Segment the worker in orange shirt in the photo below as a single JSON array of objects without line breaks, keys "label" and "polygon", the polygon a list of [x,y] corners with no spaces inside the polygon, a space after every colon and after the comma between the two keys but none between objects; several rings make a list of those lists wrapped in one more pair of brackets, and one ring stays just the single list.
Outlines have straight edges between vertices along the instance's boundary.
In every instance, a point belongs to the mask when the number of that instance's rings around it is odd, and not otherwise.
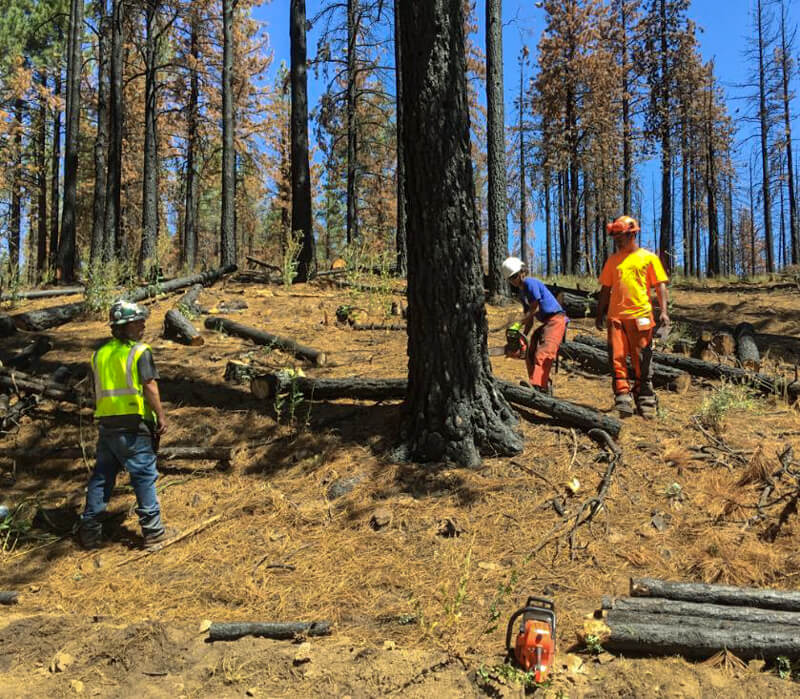
[{"label": "worker in orange shirt", "polygon": [[[614,242],[615,252],[609,257],[599,277],[602,288],[599,296],[596,327],[603,330],[604,316],[608,315],[608,342],[616,409],[622,417],[633,415],[637,407],[643,418],[655,417],[657,405],[652,383],[652,344],[655,327],[652,303],[652,289],[656,290],[660,312],[659,335],[666,337],[670,323],[667,305],[667,276],[658,256],[638,246],[636,236],[640,229],[636,219],[625,215],[608,224],[607,229]],[[629,357],[633,371],[633,387],[629,382],[627,361]]]}]

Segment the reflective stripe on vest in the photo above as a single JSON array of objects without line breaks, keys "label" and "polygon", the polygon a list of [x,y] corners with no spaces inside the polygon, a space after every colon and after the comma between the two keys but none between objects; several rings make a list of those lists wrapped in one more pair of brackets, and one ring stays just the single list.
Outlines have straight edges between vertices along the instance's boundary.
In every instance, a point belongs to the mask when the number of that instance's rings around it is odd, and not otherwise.
[{"label": "reflective stripe on vest", "polygon": [[139,359],[149,346],[143,343],[132,344],[113,339],[92,355],[92,366],[94,379],[96,403],[95,417],[104,417],[118,415],[139,415],[152,420],[152,412],[145,402],[137,365]]}]

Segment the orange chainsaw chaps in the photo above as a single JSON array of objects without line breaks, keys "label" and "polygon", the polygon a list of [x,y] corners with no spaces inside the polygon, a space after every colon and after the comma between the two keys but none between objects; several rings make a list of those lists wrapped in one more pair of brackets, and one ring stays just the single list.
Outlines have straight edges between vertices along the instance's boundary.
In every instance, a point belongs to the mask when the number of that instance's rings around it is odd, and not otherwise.
[{"label": "orange chainsaw chaps", "polygon": [[540,683],[545,681],[552,667],[555,653],[555,643],[550,625],[545,621],[537,619],[526,619],[524,629],[520,631],[516,640],[515,655],[518,662],[525,671],[533,670],[535,682]]}]

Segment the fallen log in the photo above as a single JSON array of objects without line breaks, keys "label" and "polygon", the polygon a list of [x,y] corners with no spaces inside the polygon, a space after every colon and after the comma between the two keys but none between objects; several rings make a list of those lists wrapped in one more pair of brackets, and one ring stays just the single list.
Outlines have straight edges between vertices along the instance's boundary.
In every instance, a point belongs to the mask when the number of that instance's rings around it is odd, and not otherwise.
[{"label": "fallen log", "polygon": [[[587,344],[577,340],[562,342],[558,353],[563,357],[575,361],[595,373],[602,374],[610,374],[610,366],[608,354],[605,345],[602,341],[591,338],[593,344]],[[683,370],[664,365],[655,361],[655,356],[652,365],[652,378],[654,387],[667,387],[671,390],[681,393],[686,391],[692,382],[690,376]],[[588,336],[579,336],[585,338]]]},{"label": "fallen log", "polygon": [[257,258],[250,256],[246,256],[246,260],[251,263],[263,268],[282,274],[282,270],[279,266],[273,265]]},{"label": "fallen log", "polygon": [[84,294],[85,288],[81,286],[68,287],[37,290],[23,291],[11,294],[7,293],[0,296],[0,301],[19,300],[24,300]]},{"label": "fallen log", "polygon": [[204,339],[192,324],[180,310],[176,309],[169,309],[165,315],[163,333],[164,337],[189,346],[202,346],[204,343]]},{"label": "fallen log", "polygon": [[358,282],[353,282],[345,280],[333,279],[331,283],[341,288],[351,288],[367,292],[384,293],[388,293],[392,295],[407,295],[407,288],[399,289],[388,287],[381,287],[369,284]]},{"label": "fallen log", "polygon": [[19,593],[15,591],[0,591],[0,604],[7,605],[11,605],[19,603]]},{"label": "fallen log", "polygon": [[734,330],[734,336],[736,343],[736,356],[743,368],[755,371],[760,370],[760,354],[755,339],[755,329],[750,323],[742,322]]},{"label": "fallen log", "polygon": [[342,399],[383,401],[384,400],[401,400],[406,397],[407,379],[317,379],[306,377],[291,377],[285,372],[263,374],[252,377],[250,386],[253,395],[262,400],[272,400],[277,395],[293,391],[307,400],[335,400]]},{"label": "fallen log", "polygon": [[206,319],[205,327],[212,330],[223,331],[228,334],[248,339],[260,345],[273,346],[293,355],[310,361],[319,366],[325,366],[327,358],[324,352],[299,344],[293,340],[243,325],[219,316],[211,316]]},{"label": "fallen log", "polygon": [[706,620],[746,621],[772,625],[772,624],[800,626],[800,612],[794,612],[750,607],[688,602],[661,598],[637,597],[625,597],[621,598],[603,597],[602,608],[606,610],[666,617],[671,616],[690,617]]},{"label": "fallen log", "polygon": [[183,312],[187,312],[199,315],[204,312],[198,301],[199,296],[203,288],[202,284],[194,284],[181,298],[177,303],[176,307]]},{"label": "fallen log", "polygon": [[[71,321],[86,310],[86,303],[82,301],[23,313],[14,316],[14,322],[18,328],[35,331],[39,331],[58,326]],[[173,280],[163,283],[141,287],[123,295],[122,298],[133,302],[137,302],[163,294],[169,293],[198,283],[203,284],[210,284],[216,281],[221,277],[236,271],[236,265],[229,265],[218,269]]]},{"label": "fallen log", "polygon": [[774,658],[778,656],[800,657],[800,635],[794,630],[775,630],[763,625],[762,630],[717,629],[680,625],[660,625],[649,623],[609,623],[593,620],[585,623],[581,637],[584,642],[589,635],[593,635],[605,650],[616,652],[630,652],[640,655],[680,655],[690,658],[707,658],[724,649],[743,659],[760,658]]},{"label": "fallen log", "polygon": [[231,622],[227,623],[219,622],[212,623],[209,628],[209,641],[227,641],[236,640],[245,636],[254,636],[280,640],[290,640],[299,635],[308,636],[319,636],[328,635],[332,632],[330,622],[324,621],[317,621],[313,622]]},{"label": "fallen log", "polygon": [[[750,606],[758,608],[800,612],[800,591],[788,591],[765,588],[750,588],[699,583],[687,583],[666,581],[650,578],[632,578],[630,582],[630,594],[634,597],[654,597],[691,602],[740,606]],[[797,640],[800,644],[800,634]]]},{"label": "fallen log", "polygon": [[6,337],[12,335],[17,332],[17,328],[14,319],[10,316],[4,314],[0,314],[0,337]]},{"label": "fallen log", "polygon": [[720,356],[725,357],[733,355],[735,351],[736,343],[734,336],[729,330],[721,330],[713,334],[711,342],[711,348]]},{"label": "fallen log", "polygon": [[229,361],[226,366],[224,376],[224,380],[228,382],[239,383],[244,383],[252,379],[255,374],[257,373],[258,369],[249,364],[238,361]]},{"label": "fallen log", "polygon": [[734,629],[741,631],[750,631],[761,632],[771,630],[793,632],[800,635],[800,627],[792,624],[780,626],[776,628],[771,624],[766,624],[747,618],[736,619],[714,618],[664,614],[651,614],[619,610],[610,610],[604,614],[605,623],[612,627],[624,624],[640,624],[652,626],[696,627],[715,630]]},{"label": "fallen log", "polygon": [[8,359],[3,364],[7,367],[23,367],[47,353],[53,348],[53,343],[51,338],[44,335],[38,336],[24,348]]},{"label": "fallen log", "polygon": [[371,323],[363,324],[355,323],[351,326],[353,330],[360,331],[382,330],[391,331],[401,331],[405,332],[407,330],[407,326],[398,324],[375,324]]},{"label": "fallen log", "polygon": [[[332,400],[343,399],[366,400],[401,400],[405,398],[407,387],[407,379],[316,379],[305,377],[291,377],[285,372],[263,374],[252,379],[251,390],[256,397],[263,400],[272,400],[277,394],[293,391],[307,400]],[[498,388],[508,401],[549,415],[561,424],[586,430],[595,429],[605,430],[613,437],[619,436],[621,424],[618,420],[582,406],[548,396],[532,389],[520,387],[497,379]]]},{"label": "fallen log", "polygon": [[18,426],[21,418],[36,407],[39,401],[39,396],[35,394],[22,397],[12,406],[5,411],[3,417],[0,421],[0,431],[5,432],[9,430],[12,426]]},{"label": "fallen log", "polygon": [[576,318],[595,317],[597,313],[597,302],[594,298],[578,296],[569,292],[561,292],[556,297],[559,303],[569,317]]},{"label": "fallen log", "polygon": [[593,429],[598,429],[606,432],[613,438],[617,438],[621,429],[621,423],[616,419],[591,409],[563,400],[554,398],[535,390],[514,385],[508,382],[498,380],[501,392],[508,401],[548,415],[560,424],[571,427],[575,427],[588,432]]},{"label": "fallen log", "polygon": [[[800,384],[788,381],[781,377],[771,377],[765,374],[749,372],[741,368],[669,353],[653,351],[653,360],[658,364],[675,368],[697,377],[709,378],[719,380],[723,379],[748,385],[766,395],[786,395],[792,402],[800,396]],[[586,335],[576,335],[573,342],[584,344],[599,349],[605,346],[605,341]]]}]

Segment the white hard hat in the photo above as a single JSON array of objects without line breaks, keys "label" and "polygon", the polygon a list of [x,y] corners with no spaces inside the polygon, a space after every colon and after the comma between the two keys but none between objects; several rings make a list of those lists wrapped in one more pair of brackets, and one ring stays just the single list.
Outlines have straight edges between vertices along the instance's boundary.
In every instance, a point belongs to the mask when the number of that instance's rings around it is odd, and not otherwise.
[{"label": "white hard hat", "polygon": [[523,266],[522,260],[516,257],[508,257],[502,264],[502,269],[504,277],[507,280],[522,270]]}]

